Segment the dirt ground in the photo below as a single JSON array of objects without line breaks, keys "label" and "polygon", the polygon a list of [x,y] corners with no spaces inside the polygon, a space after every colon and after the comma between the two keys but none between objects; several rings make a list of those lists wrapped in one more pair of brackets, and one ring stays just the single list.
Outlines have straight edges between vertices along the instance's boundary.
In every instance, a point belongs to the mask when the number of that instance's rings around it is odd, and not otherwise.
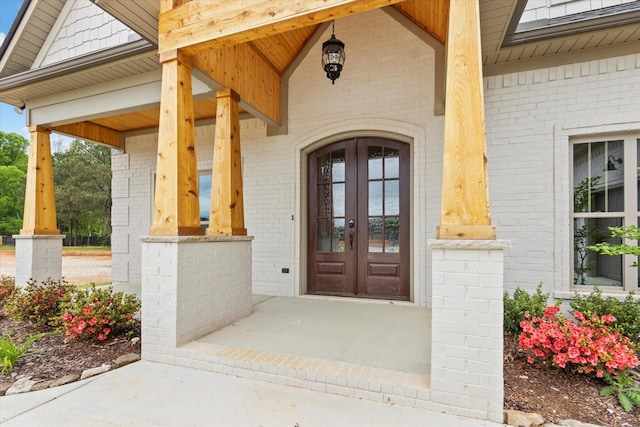
[{"label": "dirt ground", "polygon": [[[62,275],[69,284],[78,285],[93,283],[102,283],[111,281],[111,251],[63,251],[62,268]],[[15,250],[0,250],[0,275],[4,275],[15,276],[15,269],[16,265],[15,256]]]}]

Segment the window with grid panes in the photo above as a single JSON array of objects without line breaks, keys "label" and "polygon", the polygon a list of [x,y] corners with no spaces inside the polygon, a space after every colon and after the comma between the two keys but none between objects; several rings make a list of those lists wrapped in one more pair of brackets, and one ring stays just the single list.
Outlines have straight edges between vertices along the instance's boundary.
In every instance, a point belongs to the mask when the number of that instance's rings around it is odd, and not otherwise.
[{"label": "window with grid panes", "polygon": [[[637,225],[640,209],[638,193],[639,183],[638,176],[640,134],[624,134],[585,138],[572,138],[571,149],[573,201],[572,223],[573,249],[572,263],[573,267],[573,283],[576,288],[585,287],[591,288],[595,285],[603,289],[625,291],[638,290],[638,270],[631,265],[638,259],[632,255],[603,255],[589,250],[589,246],[602,242],[617,244],[622,243],[621,239],[611,237],[609,227]],[[626,241],[627,244],[637,245],[637,241]]]}]

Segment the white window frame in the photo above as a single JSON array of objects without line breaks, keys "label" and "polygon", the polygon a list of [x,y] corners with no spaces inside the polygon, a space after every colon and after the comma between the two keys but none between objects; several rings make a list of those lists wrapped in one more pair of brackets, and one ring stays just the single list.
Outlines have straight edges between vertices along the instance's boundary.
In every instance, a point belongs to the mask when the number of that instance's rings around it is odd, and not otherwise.
[{"label": "white window frame", "polygon": [[[638,146],[640,139],[640,132],[624,133],[602,134],[591,136],[570,137],[569,163],[570,169],[569,177],[570,183],[570,214],[571,244],[572,249],[575,230],[574,226],[576,218],[622,218],[624,225],[639,225],[640,212],[638,210],[638,192],[637,188],[639,163],[638,158]],[[573,190],[576,185],[573,181],[574,173],[574,145],[588,143],[595,143],[607,141],[623,141],[623,150],[624,172],[623,176],[624,196],[624,212],[590,212],[578,213],[574,212],[574,199]],[[638,257],[633,255],[622,255],[622,286],[597,286],[604,292],[621,292],[638,291],[638,267],[631,267],[634,261],[638,261]],[[588,291],[592,290],[592,285],[574,285],[574,262],[575,252],[573,248],[570,252],[570,266],[572,290],[577,291]],[[625,240],[628,245],[637,245],[637,241]]]},{"label": "white window frame", "polygon": [[[151,196],[150,200],[151,208],[150,210],[151,214],[151,224],[153,224],[154,205],[155,195],[156,172],[154,168],[151,172],[151,190],[150,192]],[[208,170],[198,170],[198,180],[204,175],[211,175],[213,181],[213,175],[212,170]],[[210,220],[201,220],[200,223],[204,229],[208,228]],[[200,208],[201,193],[200,188],[200,182],[198,181],[198,191],[199,195],[198,199],[199,203],[199,210]]]}]

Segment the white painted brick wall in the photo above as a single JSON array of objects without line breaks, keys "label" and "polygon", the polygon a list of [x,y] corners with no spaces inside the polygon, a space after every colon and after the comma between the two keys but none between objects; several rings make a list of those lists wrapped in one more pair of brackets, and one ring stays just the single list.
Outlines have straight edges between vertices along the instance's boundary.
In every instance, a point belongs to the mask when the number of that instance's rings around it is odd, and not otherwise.
[{"label": "white painted brick wall", "polygon": [[433,265],[432,296],[431,397],[433,402],[452,405],[452,413],[502,422],[503,388],[502,356],[503,346],[503,250],[509,244],[501,241],[457,241],[433,240],[429,242],[432,249]]},{"label": "white painted brick wall", "polygon": [[[112,220],[112,280],[115,287],[131,284],[140,286],[141,280],[141,247],[140,236],[148,234],[151,225],[152,211],[152,202],[151,198],[157,148],[157,135],[144,135],[127,138],[126,143],[126,153],[122,153],[112,150],[112,181],[113,191]],[[127,214],[122,218],[116,218],[118,213]]]},{"label": "white painted brick wall", "polygon": [[76,0],[50,46],[40,66],[44,66],[93,52],[98,50],[117,46],[130,40],[139,39],[140,37],[124,25],[98,7],[89,0]]},{"label": "white painted brick wall", "polygon": [[156,355],[168,355],[181,345],[206,335],[251,313],[251,271],[249,267],[251,258],[251,239],[244,237],[235,238],[197,237],[156,237],[144,237],[142,245],[142,298],[143,348],[148,360],[157,360]]},{"label": "white painted brick wall", "polygon": [[489,181],[492,216],[499,238],[511,240],[513,247],[505,255],[505,287],[511,292],[517,285],[532,292],[541,281],[545,291],[569,292],[572,285],[572,268],[569,261],[573,247],[569,233],[569,215],[572,208],[572,191],[569,185],[569,137],[640,130],[640,113],[637,108],[637,101],[640,97],[640,54],[630,55],[485,78],[485,99],[489,168]]},{"label": "white painted brick wall", "polygon": [[37,282],[41,282],[50,278],[54,280],[60,280],[62,273],[62,241],[65,236],[59,235],[15,235],[16,257],[16,263],[15,280],[17,285],[23,287],[32,279]]}]

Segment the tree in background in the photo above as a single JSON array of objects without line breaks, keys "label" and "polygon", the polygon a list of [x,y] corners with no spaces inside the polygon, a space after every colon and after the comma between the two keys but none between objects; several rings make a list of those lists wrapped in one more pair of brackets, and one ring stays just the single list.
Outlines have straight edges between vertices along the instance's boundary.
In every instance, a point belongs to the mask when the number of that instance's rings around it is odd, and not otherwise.
[{"label": "tree in background", "polygon": [[15,166],[22,171],[26,173],[28,159],[27,150],[29,143],[27,139],[16,133],[7,133],[0,131],[0,166],[8,166],[12,165]]},{"label": "tree in background", "polygon": [[109,148],[76,140],[71,143],[69,150],[53,153],[53,166],[57,217],[60,230],[62,234],[66,234],[72,245],[81,244],[80,238],[96,236],[104,238],[102,244],[108,244],[111,232],[111,154]]},{"label": "tree in background", "polygon": [[23,137],[15,133],[7,133],[0,131],[0,235],[7,235],[18,234],[22,225],[25,186],[28,157],[27,153],[28,141]]}]

